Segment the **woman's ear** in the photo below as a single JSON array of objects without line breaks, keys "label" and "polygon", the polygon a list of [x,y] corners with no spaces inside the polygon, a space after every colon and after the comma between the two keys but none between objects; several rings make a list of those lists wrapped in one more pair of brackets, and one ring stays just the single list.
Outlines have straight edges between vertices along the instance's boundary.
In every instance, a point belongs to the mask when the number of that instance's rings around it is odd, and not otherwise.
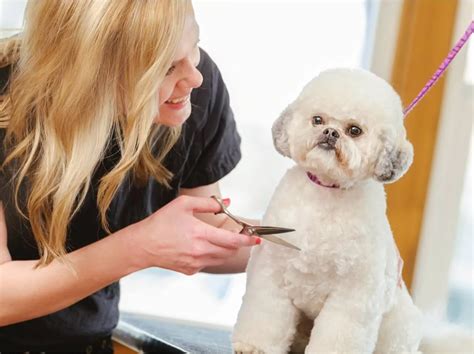
[{"label": "woman's ear", "polygon": [[399,179],[409,168],[413,160],[413,146],[405,137],[401,138],[396,142],[391,141],[385,137],[381,137],[382,146],[374,170],[374,178],[379,181],[385,183],[390,183]]},{"label": "woman's ear", "polygon": [[290,157],[290,149],[289,145],[287,127],[292,118],[292,111],[289,105],[281,114],[277,120],[273,124],[272,129],[272,133],[274,145],[277,151],[284,156]]}]

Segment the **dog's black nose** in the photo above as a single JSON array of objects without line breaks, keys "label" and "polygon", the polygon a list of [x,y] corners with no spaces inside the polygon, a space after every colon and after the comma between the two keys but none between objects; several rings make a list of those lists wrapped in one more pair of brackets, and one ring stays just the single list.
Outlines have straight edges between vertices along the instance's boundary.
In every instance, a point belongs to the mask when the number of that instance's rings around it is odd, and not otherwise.
[{"label": "dog's black nose", "polygon": [[331,137],[336,139],[340,137],[339,133],[334,129],[332,128],[326,128],[323,132],[323,134],[329,138]]},{"label": "dog's black nose", "polygon": [[316,145],[325,150],[334,150],[338,139],[340,136],[336,129],[330,128],[326,128],[323,132],[319,139],[319,141]]}]

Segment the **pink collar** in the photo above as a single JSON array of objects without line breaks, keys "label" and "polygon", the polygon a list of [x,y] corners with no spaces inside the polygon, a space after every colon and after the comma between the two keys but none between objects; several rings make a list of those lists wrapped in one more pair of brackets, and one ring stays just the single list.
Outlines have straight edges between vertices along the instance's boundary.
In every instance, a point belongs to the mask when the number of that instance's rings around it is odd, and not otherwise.
[{"label": "pink collar", "polygon": [[323,184],[317,177],[317,176],[309,172],[307,172],[307,175],[310,180],[314,183],[324,187],[331,188],[340,188],[339,185],[336,184],[330,185]]}]

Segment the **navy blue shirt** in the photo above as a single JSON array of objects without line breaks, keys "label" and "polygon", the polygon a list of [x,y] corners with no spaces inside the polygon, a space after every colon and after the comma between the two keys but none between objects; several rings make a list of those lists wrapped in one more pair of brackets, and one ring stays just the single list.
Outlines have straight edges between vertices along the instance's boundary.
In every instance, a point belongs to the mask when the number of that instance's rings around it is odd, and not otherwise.
[{"label": "navy blue shirt", "polygon": [[[198,68],[203,76],[203,84],[192,92],[191,101],[193,106],[191,115],[184,124],[181,136],[165,159],[165,165],[174,175],[169,190],[150,177],[145,185],[140,186],[134,185],[129,177],[124,180],[107,213],[111,229],[115,231],[145,218],[175,198],[181,188],[192,188],[214,183],[230,172],[241,158],[239,137],[230,106],[228,93],[217,66],[207,54],[201,50],[201,58]],[[57,347],[63,348],[69,345],[74,348],[75,343],[86,343],[97,337],[109,335],[118,323],[119,283],[113,283],[69,307],[54,313],[27,321],[6,326],[0,328],[0,350],[35,351]],[[118,162],[118,148],[111,144],[105,158],[97,167],[87,196],[81,208],[70,223],[66,243],[68,252],[76,250],[107,236],[101,225],[97,205],[97,192],[99,179]],[[0,199],[4,205],[8,234],[8,248],[13,260],[30,260],[39,259],[39,252],[28,222],[19,216],[13,203],[12,185],[8,183],[11,171],[0,171]],[[8,79],[12,66],[0,68],[0,92],[5,93],[8,89]],[[4,159],[3,142],[5,131],[0,128],[0,166]]]}]

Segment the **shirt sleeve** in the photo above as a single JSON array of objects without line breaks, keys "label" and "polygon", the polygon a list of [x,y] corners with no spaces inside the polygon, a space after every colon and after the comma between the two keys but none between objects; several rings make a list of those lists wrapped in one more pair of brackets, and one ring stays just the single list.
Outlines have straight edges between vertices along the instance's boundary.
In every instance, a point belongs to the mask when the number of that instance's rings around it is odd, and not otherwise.
[{"label": "shirt sleeve", "polygon": [[[193,109],[200,109],[204,113],[194,127],[187,127],[195,130],[193,137],[193,147],[189,154],[184,171],[181,186],[185,188],[193,188],[210,184],[217,182],[235,168],[241,158],[241,152],[240,147],[241,139],[237,129],[230,103],[229,95],[221,74],[218,68],[205,52],[201,50],[201,58],[200,69],[204,77],[204,81],[196,96],[197,104],[193,103]],[[207,102],[207,108],[202,106],[202,102]],[[204,122],[201,128],[199,126],[199,122]],[[209,97],[202,97],[203,93]]]}]

